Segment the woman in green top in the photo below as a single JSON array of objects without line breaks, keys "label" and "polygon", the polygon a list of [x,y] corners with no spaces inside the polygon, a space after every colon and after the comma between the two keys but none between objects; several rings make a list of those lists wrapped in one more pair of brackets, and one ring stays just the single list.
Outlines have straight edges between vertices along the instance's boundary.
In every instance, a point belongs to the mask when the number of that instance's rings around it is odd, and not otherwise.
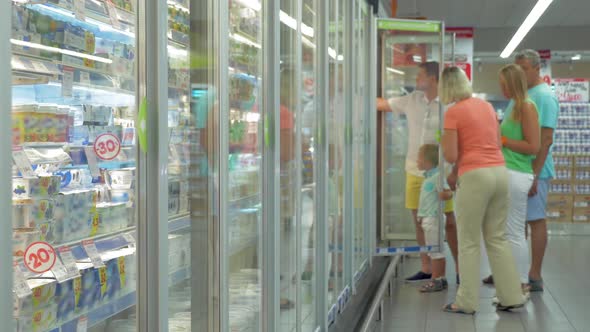
[{"label": "woman in green top", "polygon": [[[509,184],[510,202],[508,208],[506,228],[506,236],[511,244],[519,273],[524,292],[528,294],[529,250],[525,235],[526,215],[528,194],[535,176],[532,167],[532,162],[540,147],[540,124],[535,104],[527,96],[527,83],[525,74],[519,66],[511,64],[502,68],[500,72],[500,84],[504,96],[510,100],[501,127],[502,142],[503,146],[502,150],[509,173]],[[493,283],[492,277],[484,278],[484,283]]]}]

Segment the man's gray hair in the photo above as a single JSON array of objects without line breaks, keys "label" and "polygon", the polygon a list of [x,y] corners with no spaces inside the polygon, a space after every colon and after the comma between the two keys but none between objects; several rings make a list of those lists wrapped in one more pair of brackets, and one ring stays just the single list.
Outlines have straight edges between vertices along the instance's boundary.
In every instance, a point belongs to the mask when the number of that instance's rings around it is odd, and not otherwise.
[{"label": "man's gray hair", "polygon": [[515,59],[517,60],[528,59],[530,63],[533,67],[540,65],[541,59],[539,53],[536,51],[531,49],[527,49],[521,51],[516,54]]}]

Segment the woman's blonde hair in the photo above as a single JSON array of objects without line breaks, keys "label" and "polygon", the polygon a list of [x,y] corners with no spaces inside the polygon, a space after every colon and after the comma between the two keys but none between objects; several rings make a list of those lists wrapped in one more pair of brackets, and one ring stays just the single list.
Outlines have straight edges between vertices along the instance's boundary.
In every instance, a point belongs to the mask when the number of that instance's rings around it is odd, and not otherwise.
[{"label": "woman's blonde hair", "polygon": [[466,99],[472,97],[472,86],[463,70],[454,66],[445,68],[442,74],[439,89],[440,89],[439,94],[441,100],[444,104],[448,104]]},{"label": "woman's blonde hair", "polygon": [[525,72],[521,68],[520,66],[514,64],[510,64],[503,67],[500,71],[500,76],[504,79],[507,89],[511,92],[511,97],[514,101],[514,106],[511,115],[511,119],[518,122],[521,122],[522,112],[528,96],[527,87],[527,80]]}]

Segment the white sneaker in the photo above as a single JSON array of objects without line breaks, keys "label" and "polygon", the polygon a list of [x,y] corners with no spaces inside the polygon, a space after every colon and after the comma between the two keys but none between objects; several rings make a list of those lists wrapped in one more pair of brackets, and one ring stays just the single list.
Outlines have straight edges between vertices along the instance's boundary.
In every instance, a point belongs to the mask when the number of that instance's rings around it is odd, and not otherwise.
[{"label": "white sneaker", "polygon": [[[529,301],[530,299],[530,292],[528,291],[523,291],[523,303],[525,303]],[[495,306],[499,304],[500,302],[497,296],[494,296],[492,300],[492,304]]]}]

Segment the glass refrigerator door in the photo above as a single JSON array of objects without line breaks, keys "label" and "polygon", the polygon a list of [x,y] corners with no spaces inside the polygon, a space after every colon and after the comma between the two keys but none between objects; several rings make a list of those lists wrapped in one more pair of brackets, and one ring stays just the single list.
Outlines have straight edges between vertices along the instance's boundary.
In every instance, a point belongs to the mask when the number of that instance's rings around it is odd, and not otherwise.
[{"label": "glass refrigerator door", "polygon": [[12,1],[12,107],[13,181],[12,200],[14,279],[14,318],[18,331],[114,331],[135,331],[136,275],[135,237],[136,215],[135,193],[136,183],[136,141],[135,2],[126,0],[100,1],[51,0],[30,2]]},{"label": "glass refrigerator door", "polygon": [[264,139],[262,132],[262,60],[262,17],[260,1],[239,0],[230,2],[228,17],[229,23],[229,60],[228,81],[229,109],[223,111],[230,116],[219,121],[226,121],[229,128],[229,155],[221,158],[228,158],[227,163],[228,167],[220,172],[228,172],[227,193],[227,210],[226,231],[225,256],[222,261],[229,275],[222,277],[229,282],[221,287],[226,288],[228,313],[222,313],[229,316],[228,329],[233,330],[249,330],[256,331],[261,328],[261,269],[262,254],[261,250],[262,174],[262,143]]},{"label": "glass refrigerator door", "polygon": [[[387,255],[413,251],[438,251],[442,238],[442,230],[437,244],[427,247],[413,245],[404,249],[402,242],[416,240],[412,212],[418,210],[418,199],[423,179],[424,170],[418,167],[418,156],[421,146],[425,144],[438,144],[442,115],[442,108],[437,98],[427,100],[425,92],[432,83],[428,78],[433,76],[426,74],[426,69],[422,67],[427,61],[441,63],[443,51],[442,22],[379,19],[378,24],[378,40],[381,56],[380,72],[381,78],[381,96],[389,101],[393,112],[384,113],[381,131],[382,136],[381,165],[381,219],[380,232],[377,245],[379,254]],[[438,218],[442,221],[442,211],[438,211]]]}]

